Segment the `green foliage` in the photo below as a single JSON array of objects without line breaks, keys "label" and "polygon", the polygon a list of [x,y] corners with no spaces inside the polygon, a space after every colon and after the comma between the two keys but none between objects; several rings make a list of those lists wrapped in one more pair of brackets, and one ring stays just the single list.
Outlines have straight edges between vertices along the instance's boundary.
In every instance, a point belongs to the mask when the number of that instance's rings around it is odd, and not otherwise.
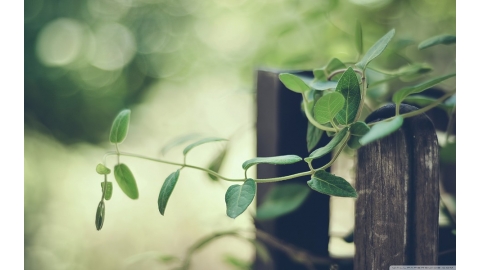
[{"label": "green foliage", "polygon": [[329,173],[324,170],[318,170],[312,177],[312,179],[307,182],[310,187],[314,190],[321,193],[333,196],[346,197],[351,197],[356,198],[357,194],[355,190],[346,180],[342,178]]},{"label": "green foliage", "polygon": [[213,137],[209,137],[211,138],[205,138],[195,142],[189,145],[183,150],[183,154],[185,155],[192,149],[198,146],[206,143],[222,141],[226,141],[226,139]]},{"label": "green foliage", "polygon": [[414,94],[423,92],[423,91],[432,87],[447,79],[448,79],[456,75],[457,74],[450,74],[441,77],[435,78],[423,83],[417,85],[404,88],[398,91],[394,94],[392,99],[394,103],[399,104],[408,96]]},{"label": "green foliage", "polygon": [[355,39],[355,43],[357,51],[360,55],[363,53],[363,36],[361,23],[358,20],[356,23]]},{"label": "green foliage", "polygon": [[307,133],[306,139],[308,152],[311,152],[316,146],[320,140],[324,132],[324,131],[315,127],[312,123],[308,122]]},{"label": "green foliage", "polygon": [[299,77],[295,75],[287,73],[280,73],[279,78],[286,87],[291,90],[298,93],[302,93],[306,92],[310,90],[310,87]]},{"label": "green foliage", "polygon": [[103,164],[99,163],[96,167],[96,171],[97,173],[102,175],[106,175],[110,174],[111,170],[104,166]]},{"label": "green foliage", "polygon": [[456,37],[455,35],[451,35],[443,34],[445,35],[440,35],[432,37],[422,42],[418,45],[418,49],[420,50],[424,49],[437,45],[441,44],[446,45],[455,44],[456,42]]},{"label": "green foliage", "polygon": [[131,111],[129,109],[125,109],[120,112],[116,117],[113,122],[111,129],[110,136],[110,142],[116,144],[120,144],[125,138],[127,134],[129,126],[130,116]]},{"label": "green foliage", "polygon": [[387,122],[381,122],[373,126],[364,136],[360,138],[359,142],[361,145],[365,145],[369,143],[373,142],[389,135],[397,130],[402,126],[403,122],[403,117],[401,116],[396,116],[391,120]]},{"label": "green foliage", "polygon": [[103,200],[98,204],[97,208],[95,222],[96,228],[99,232],[103,226],[104,221],[105,217],[105,204]]},{"label": "green foliage", "polygon": [[309,156],[310,157],[303,159],[308,162],[312,160],[317,159],[324,156],[332,151],[336,146],[340,144],[345,137],[346,135],[347,137],[348,128],[344,128],[326,145],[312,152]]},{"label": "green foliage", "polygon": [[158,199],[158,208],[161,215],[164,215],[167,204],[170,196],[174,189],[178,179],[179,178],[180,170],[177,170],[169,175],[164,182],[161,188]]},{"label": "green foliage", "polygon": [[[208,169],[217,173],[218,173],[225,159],[225,158],[227,151],[227,147],[225,147],[212,161],[208,167]],[[212,174],[208,173],[208,175],[213,181],[217,181],[218,179],[218,177]]]},{"label": "green foliage", "polygon": [[381,54],[387,46],[395,34],[395,30],[393,29],[392,29],[374,44],[367,52],[364,56],[364,57],[355,65],[361,69],[365,69],[370,62]]},{"label": "green foliage", "polygon": [[282,155],[284,156],[264,157],[259,157],[247,160],[242,164],[242,168],[245,170],[254,165],[261,164],[266,164],[281,165],[292,164],[301,161],[302,159],[301,157],[294,155]]},{"label": "green foliage", "polygon": [[229,217],[234,219],[245,211],[254,199],[256,192],[256,184],[254,180],[249,178],[241,185],[233,185],[229,187],[227,191],[225,196],[226,208],[227,208],[226,212]]},{"label": "green foliage", "polygon": [[129,198],[134,199],[138,199],[139,195],[137,186],[136,181],[133,175],[130,170],[126,165],[122,163],[123,164],[119,164],[114,167],[114,173],[117,183],[121,189]]},{"label": "green foliage", "polygon": [[354,122],[361,100],[361,94],[360,87],[357,76],[350,66],[345,72],[340,79],[337,86],[336,91],[342,94],[345,98],[345,102],[343,107],[335,117],[336,120],[341,124],[346,125]]},{"label": "green foliage", "polygon": [[293,184],[285,183],[287,184],[282,184],[276,185],[265,195],[264,202],[257,208],[256,219],[261,220],[273,219],[278,217],[289,213],[297,209],[305,200],[307,198],[310,191],[308,187],[304,185],[291,183]]},{"label": "green foliage", "polygon": [[314,118],[318,123],[323,124],[331,121],[336,117],[337,113],[341,111],[345,103],[345,99],[342,94],[337,92],[333,92],[325,95],[320,98],[315,104],[314,109]]},{"label": "green foliage", "polygon": [[105,193],[105,200],[110,200],[112,196],[113,189],[113,185],[112,182],[108,182],[107,180],[106,185],[106,190],[104,190],[105,182],[101,182],[102,193]]}]

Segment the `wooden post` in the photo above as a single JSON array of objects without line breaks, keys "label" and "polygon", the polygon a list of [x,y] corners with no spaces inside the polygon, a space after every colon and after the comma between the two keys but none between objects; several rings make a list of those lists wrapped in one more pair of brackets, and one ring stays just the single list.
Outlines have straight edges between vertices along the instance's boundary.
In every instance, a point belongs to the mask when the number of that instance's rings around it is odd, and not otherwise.
[{"label": "wooden post", "polygon": [[[386,270],[392,265],[436,265],[438,258],[439,180],[439,172],[438,143],[434,126],[425,114],[411,118],[405,119],[402,128],[389,136],[360,148],[358,154],[356,187],[358,194],[356,206],[354,239],[356,251],[354,261],[355,270]],[[374,112],[367,118],[366,122],[372,122],[394,116],[395,105],[390,104]],[[418,108],[407,105],[401,105],[401,113],[409,112]]]},{"label": "wooden post", "polygon": [[[308,156],[306,141],[307,120],[300,108],[302,97],[298,94],[286,89],[278,78],[279,71],[258,70],[257,75],[257,156],[262,157],[293,154],[303,157]],[[299,209],[291,213],[271,221],[255,221],[256,227],[265,231],[279,239],[304,249],[315,255],[328,257],[329,227],[329,196],[324,195],[317,192],[311,192],[306,200]],[[254,269],[263,270],[298,270],[307,269],[302,265],[297,263],[278,250],[269,248],[273,261],[273,265],[264,265],[261,260],[256,259]],[[257,166],[257,178],[266,178],[282,176],[308,170],[308,166],[303,161],[292,165],[278,166],[261,164]],[[257,185],[257,205],[261,205],[267,191],[275,185],[283,185],[284,181],[275,183]],[[310,177],[303,177],[298,179],[285,182],[306,184]],[[327,144],[330,138],[324,135],[318,147]],[[328,155],[317,162],[325,164],[330,160],[332,156]],[[312,72],[303,72],[302,75],[313,76]],[[315,269],[328,269],[328,267],[318,267]]]}]

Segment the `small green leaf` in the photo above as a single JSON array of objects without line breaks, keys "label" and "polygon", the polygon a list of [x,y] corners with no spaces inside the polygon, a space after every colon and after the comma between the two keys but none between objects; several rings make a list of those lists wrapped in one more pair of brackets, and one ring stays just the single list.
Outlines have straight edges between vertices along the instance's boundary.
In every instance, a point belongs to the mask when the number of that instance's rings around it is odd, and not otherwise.
[{"label": "small green leaf", "polygon": [[191,134],[187,134],[173,139],[163,146],[161,150],[162,155],[164,155],[172,148],[176,146],[180,145],[189,141],[200,137],[200,134],[193,133]]},{"label": "small green leaf", "polygon": [[361,137],[359,136],[351,136],[348,141],[347,144],[350,148],[355,150],[361,148],[359,147],[363,147],[362,146],[359,141]]},{"label": "small green leaf", "polygon": [[293,91],[298,93],[302,93],[310,90],[310,87],[299,77],[295,75],[287,73],[283,73],[279,74],[279,76],[280,81],[285,85],[285,87]]},{"label": "small green leaf", "polygon": [[451,35],[443,34],[445,35],[441,35],[433,37],[432,37],[422,42],[418,45],[418,49],[420,50],[437,45],[442,44],[447,45],[456,43],[456,37],[455,35]]},{"label": "small green leaf", "polygon": [[229,217],[234,219],[245,211],[254,199],[256,191],[256,184],[254,180],[249,178],[241,185],[236,184],[229,187],[227,191],[225,196],[226,208],[227,208],[226,212]]},{"label": "small green leaf", "polygon": [[456,75],[455,73],[436,78],[432,79],[428,81],[417,85],[404,88],[398,91],[394,94],[392,99],[394,103],[399,104],[409,95],[419,93],[436,85],[439,83]]},{"label": "small green leaf", "polygon": [[404,81],[410,81],[415,80],[424,75],[432,71],[433,69],[432,67],[426,64],[416,63],[400,68],[397,72],[397,76],[398,76]]},{"label": "small green leaf", "polygon": [[[412,96],[407,96],[403,101],[407,103],[415,105],[420,107],[424,107],[429,105],[435,102],[437,99],[431,97],[420,95],[410,95]],[[442,104],[437,105],[437,107],[442,109],[448,112],[452,109],[454,105],[450,104],[451,103],[447,104],[448,99]]]},{"label": "small green leaf", "polygon": [[343,107],[337,115],[336,113],[335,119],[341,124],[346,125],[352,123],[355,119],[357,112],[359,108],[361,97],[361,92],[359,82],[357,77],[355,73],[351,67],[349,67],[342,76],[339,81],[337,86],[336,91],[342,94],[345,99],[345,103]]},{"label": "small green leaf", "polygon": [[359,141],[361,145],[365,145],[372,142],[387,136],[399,129],[402,126],[403,122],[403,117],[401,116],[396,116],[391,120],[387,122],[381,122],[373,126],[368,133],[361,137]]},{"label": "small green leaf", "polygon": [[323,124],[331,121],[344,106],[345,102],[343,95],[337,92],[332,92],[321,97],[316,103],[314,107],[314,118],[318,123]]},{"label": "small green leaf", "polygon": [[96,167],[96,171],[97,173],[102,175],[106,175],[110,174],[111,170],[104,166],[103,164],[99,163]]},{"label": "small green leaf", "polygon": [[[112,182],[107,181],[107,188],[105,192],[105,200],[110,200],[112,196],[113,189],[113,185]],[[104,192],[104,188],[105,182],[101,182],[102,193]]]},{"label": "small green leaf", "polygon": [[305,159],[306,162],[310,162],[312,160],[322,157],[330,152],[343,140],[347,133],[348,129],[349,128],[343,128],[328,144],[314,151],[306,158]]},{"label": "small green leaf", "polygon": [[324,132],[322,131],[324,130],[319,129],[309,122],[308,123],[306,141],[307,139],[307,146],[308,152],[311,152],[316,146],[320,140]]},{"label": "small green leaf", "polygon": [[334,89],[337,87],[338,83],[339,82],[333,81],[314,81],[309,84],[309,85],[312,89],[323,91],[323,90]]},{"label": "small green leaf", "polygon": [[206,143],[221,141],[226,141],[226,139],[213,137],[209,137],[209,138],[202,139],[193,143],[189,145],[183,150],[183,154],[185,155],[193,148]]},{"label": "small green leaf", "polygon": [[133,199],[138,199],[139,195],[137,185],[134,177],[130,170],[126,165],[122,163],[123,164],[119,164],[114,167],[114,172],[115,178],[122,191],[130,198]]},{"label": "small green leaf", "polygon": [[125,109],[120,112],[116,117],[113,122],[111,129],[110,136],[110,142],[113,143],[118,144],[122,142],[125,138],[127,134],[129,126],[130,116],[131,112],[129,109]]},{"label": "small green leaf", "polygon": [[332,196],[357,198],[357,194],[354,188],[350,184],[349,182],[342,178],[329,173],[324,170],[319,170],[311,177],[313,178],[306,183],[314,190],[321,193]]},{"label": "small green leaf", "polygon": [[359,122],[361,121],[353,123],[350,127],[350,133],[353,135],[358,136],[362,136],[366,134],[370,129],[370,127],[364,122]]},{"label": "small green leaf", "polygon": [[[227,147],[225,147],[212,161],[208,167],[208,169],[217,173],[218,173],[224,161],[227,151]],[[214,181],[218,180],[218,177],[214,175],[210,174],[207,175]]]},{"label": "small green leaf", "polygon": [[281,165],[292,164],[301,161],[302,159],[301,157],[294,155],[282,155],[284,156],[263,157],[257,157],[246,161],[242,164],[242,168],[245,170],[254,165],[267,163],[265,164]]},{"label": "small green leaf", "polygon": [[365,69],[370,62],[382,53],[395,34],[395,29],[392,29],[375,43],[366,53],[364,57],[355,65],[361,69]]},{"label": "small green leaf", "polygon": [[158,208],[162,216],[163,215],[164,215],[167,204],[170,196],[173,191],[179,177],[180,170],[177,170],[169,175],[164,182],[161,188],[158,199]]},{"label": "small green leaf", "polygon": [[356,23],[355,39],[355,43],[357,51],[360,55],[363,53],[363,42],[362,27],[360,22],[358,20]]},{"label": "small green leaf", "polygon": [[265,196],[264,202],[257,209],[256,219],[261,220],[273,219],[278,217],[289,213],[297,209],[305,200],[309,194],[310,190],[306,185],[302,184],[291,184],[289,183],[285,184],[279,184],[274,186]]},{"label": "small green leaf", "polygon": [[103,225],[105,218],[105,205],[103,199],[98,205],[96,213],[96,217],[95,222],[96,228],[99,232],[103,226]]}]

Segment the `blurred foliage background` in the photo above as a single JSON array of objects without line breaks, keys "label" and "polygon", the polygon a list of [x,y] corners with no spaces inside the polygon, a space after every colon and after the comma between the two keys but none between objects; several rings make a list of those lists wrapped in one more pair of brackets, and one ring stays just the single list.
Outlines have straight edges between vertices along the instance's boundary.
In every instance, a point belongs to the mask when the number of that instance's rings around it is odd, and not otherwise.
[{"label": "blurred foliage background", "polygon": [[[391,28],[397,29],[394,41],[372,65],[394,70],[406,65],[423,64],[434,68],[428,75],[441,75],[455,71],[455,46],[438,46],[421,51],[417,49],[418,43],[432,36],[456,33],[456,2],[447,0],[325,0],[311,1],[289,0],[175,0],[24,0],[24,81],[25,269],[164,269],[165,265],[154,259],[163,254],[181,257],[197,238],[214,231],[233,228],[253,228],[252,218],[245,214],[235,220],[226,218],[223,197],[228,184],[213,182],[200,172],[185,170],[172,197],[165,217],[159,216],[156,201],[162,182],[174,167],[125,158],[137,179],[141,198],[134,202],[122,195],[115,183],[113,199],[107,202],[105,224],[101,232],[96,231],[94,225],[95,210],[101,195],[100,182],[104,179],[95,173],[95,165],[100,162],[104,152],[111,149],[108,139],[111,121],[122,108],[132,108],[131,129],[121,150],[152,156],[161,156],[160,149],[173,138],[192,133],[230,138],[228,155],[221,172],[232,177],[242,177],[241,162],[255,156],[255,68],[290,69],[311,69],[324,66],[332,56],[347,62],[358,59],[354,44],[355,21],[361,21],[366,49]],[[229,269],[222,256],[229,253],[245,261],[252,260],[253,250],[247,243],[233,239],[224,239],[206,248],[194,258],[192,269]],[[192,152],[188,162],[204,166],[226,145],[214,144]],[[387,87],[378,88],[378,103],[388,101],[391,90],[416,80],[396,80]],[[181,161],[181,148],[170,150],[164,158]],[[455,87],[454,81],[443,86],[450,90]]]}]

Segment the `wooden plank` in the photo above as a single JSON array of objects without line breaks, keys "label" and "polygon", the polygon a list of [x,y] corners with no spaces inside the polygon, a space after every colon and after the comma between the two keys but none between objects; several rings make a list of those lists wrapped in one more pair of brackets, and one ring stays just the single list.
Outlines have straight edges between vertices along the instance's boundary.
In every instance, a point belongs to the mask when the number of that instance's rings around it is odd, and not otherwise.
[{"label": "wooden plank", "polygon": [[[306,141],[307,120],[300,109],[301,95],[285,88],[278,78],[279,71],[257,70],[257,156],[261,157],[292,154],[298,155],[302,157],[308,156]],[[312,191],[303,205],[296,211],[271,221],[255,221],[256,226],[285,242],[299,247],[319,256],[328,256],[329,196]],[[303,162],[284,166],[266,165],[262,164],[257,166],[257,178],[266,178],[282,176],[309,170],[307,164]],[[282,252],[270,248],[269,250],[273,255],[274,264],[269,266],[262,263],[258,258],[255,262],[255,269],[269,270],[274,269],[278,270],[307,269],[293,261]],[[305,184],[311,178],[304,177],[289,181],[265,184],[259,184],[257,188],[257,205],[261,205],[266,192],[275,185],[281,185],[287,183],[298,183]],[[332,158],[328,155],[317,162],[325,164]],[[330,139],[325,135],[319,145],[326,144]],[[312,76],[311,72],[302,74]],[[320,267],[316,269],[329,269]]]},{"label": "wooden plank", "polygon": [[[359,195],[356,204],[355,227],[355,269],[387,269],[392,265],[436,265],[438,258],[438,226],[439,204],[439,176],[438,143],[434,127],[427,115],[421,115],[416,117],[406,119],[402,128],[389,136],[359,149],[358,154],[356,187]],[[394,105],[387,105],[371,114],[366,121],[371,122],[387,118],[394,115]],[[401,113],[416,110],[414,106],[402,105]]]}]

